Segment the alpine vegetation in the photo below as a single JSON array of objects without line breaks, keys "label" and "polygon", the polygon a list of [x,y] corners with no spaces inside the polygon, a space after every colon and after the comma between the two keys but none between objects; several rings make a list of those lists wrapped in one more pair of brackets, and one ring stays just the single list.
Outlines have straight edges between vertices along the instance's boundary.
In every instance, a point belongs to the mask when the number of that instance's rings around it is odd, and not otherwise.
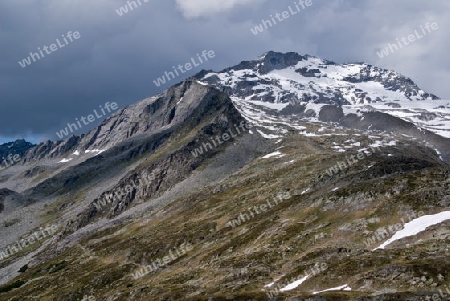
[{"label": "alpine vegetation", "polygon": [[150,264],[151,265],[146,265],[142,267],[137,271],[133,274],[133,278],[136,280],[167,265],[177,259],[184,255],[188,252],[192,250],[193,248],[192,244],[188,243],[182,243],[178,248],[179,250],[175,249],[175,251],[170,250],[169,255],[165,256],[161,259],[157,259]]},{"label": "alpine vegetation", "polygon": [[428,22],[425,24],[426,32],[425,29],[421,26],[420,26],[423,36],[416,30],[414,30],[414,34],[409,34],[407,38],[403,36],[399,41],[398,37],[397,40],[396,38],[397,44],[388,44],[388,46],[384,48],[379,52],[376,54],[380,57],[378,58],[383,58],[388,55],[397,51],[402,48],[403,48],[403,45],[406,46],[422,38],[427,35],[427,31],[431,33],[431,28],[432,30],[436,30],[439,28],[437,23],[435,22],[432,23]]},{"label": "alpine vegetation", "polygon": [[[44,57],[44,53],[41,51],[44,50],[46,54],[51,54],[51,53],[56,51],[59,49],[64,47],[69,44],[69,43],[64,35],[62,35],[62,36],[64,40],[65,44],[61,44],[60,40],[57,37],[56,41],[59,47],[58,48],[56,44],[51,44],[50,47],[44,45],[43,50],[39,46],[38,49],[39,53],[35,53],[31,52],[29,56],[21,61],[18,62],[21,67],[24,68],[32,63],[31,58],[35,63],[37,58],[37,60],[39,60]],[[81,37],[79,31],[74,31],[76,32],[69,31],[67,34],[67,38],[72,42],[77,39]]]},{"label": "alpine vegetation", "polygon": [[194,149],[191,153],[194,157],[197,157],[204,154],[204,152],[208,152],[208,146],[210,151],[211,150],[219,145],[220,145],[229,140],[232,138],[236,137],[242,133],[239,129],[240,128],[244,133],[245,129],[250,130],[253,125],[244,121],[242,121],[239,126],[234,125],[236,130],[237,134],[233,135],[233,131],[229,128],[228,133],[224,133],[220,136],[218,135],[214,138],[210,138],[213,144],[213,146],[211,143],[207,142],[202,143],[202,147]]},{"label": "alpine vegetation", "polygon": [[[298,0],[299,3],[295,2],[294,3],[296,10],[292,9],[292,7],[288,6],[289,11],[284,11],[280,14],[281,13],[276,13],[275,16],[278,21],[281,22],[286,19],[300,12],[313,4],[311,0]],[[261,23],[253,28],[251,28],[251,32],[255,35],[259,34],[257,33],[262,33],[264,30],[277,24],[277,23],[273,15],[270,15],[270,20],[264,20],[263,18],[262,23]]]},{"label": "alpine vegetation", "polygon": [[[342,171],[343,171],[359,161],[360,160],[364,159],[365,157],[363,152],[358,152],[358,154],[354,154],[349,157],[346,157],[346,161],[338,161],[333,167],[329,168],[326,172],[329,176],[333,176],[334,173],[337,174]],[[379,151],[379,146],[376,147],[371,147],[372,152],[368,151],[368,152],[364,154],[368,157],[370,157],[374,152],[375,154],[375,150]]]},{"label": "alpine vegetation", "polygon": [[[105,102],[104,109],[101,105],[99,106],[103,115],[99,115],[95,109],[92,111],[95,113],[95,117],[93,114],[88,115],[86,119],[83,115],[81,118],[80,118],[84,125],[88,125],[90,123],[94,122],[97,118],[102,118],[108,114],[103,110],[105,109],[109,112],[107,113],[112,113],[110,109],[115,110],[119,109],[117,103],[113,102],[110,105],[108,101],[106,104]],[[76,122],[77,122],[78,126],[74,123],[70,124],[69,122],[66,127],[58,132],[56,132],[57,136],[61,139],[64,137],[69,135],[69,129],[71,133],[72,133],[77,130],[82,128],[82,125],[78,119],[79,118],[75,118]]]},{"label": "alpine vegetation", "polygon": [[[240,224],[246,222],[257,215],[263,213],[277,205],[281,202],[281,201],[292,198],[289,192],[283,192],[285,193],[278,194],[276,199],[275,197],[274,201],[275,203],[274,205],[267,200],[265,204],[261,204],[258,206],[253,206],[253,208],[248,208],[248,212],[250,213],[250,217],[247,213],[241,213],[238,217],[227,222],[226,224],[231,226],[233,228],[242,225]],[[258,207],[260,210],[262,211],[258,211]]]},{"label": "alpine vegetation", "polygon": [[[201,56],[197,53],[198,63],[197,65],[195,58],[191,58],[192,65],[189,61],[183,65],[179,64],[176,68],[175,66],[172,67],[175,74],[174,73],[170,71],[168,72],[166,71],[163,76],[153,81],[157,87],[161,86],[161,85],[166,83],[166,77],[168,82],[172,80],[181,75],[177,72],[177,68],[183,74],[190,70],[194,67],[197,67],[204,63],[201,57],[205,60],[205,62],[208,61],[208,57],[211,59],[215,57],[215,54],[213,50],[208,51],[204,50]],[[185,69],[182,68],[184,67]]]},{"label": "alpine vegetation", "polygon": [[434,294],[433,296],[433,300],[439,300],[437,301],[444,300],[448,300],[448,295],[443,294],[442,289],[444,289],[445,286],[445,288],[447,293],[450,294],[450,285],[446,285],[443,287],[438,288],[440,294],[442,298],[443,299],[437,298],[436,298]]},{"label": "alpine vegetation", "polygon": [[[415,286],[424,288],[425,283],[433,283],[430,285],[437,285],[434,291],[431,291],[426,294],[421,294],[413,299],[419,301],[448,301],[450,292],[450,285],[443,284],[445,277],[439,273],[437,276],[437,284],[435,279],[429,275],[423,274],[422,276],[414,277],[408,282]],[[444,294],[443,290],[444,290],[448,293]]]}]

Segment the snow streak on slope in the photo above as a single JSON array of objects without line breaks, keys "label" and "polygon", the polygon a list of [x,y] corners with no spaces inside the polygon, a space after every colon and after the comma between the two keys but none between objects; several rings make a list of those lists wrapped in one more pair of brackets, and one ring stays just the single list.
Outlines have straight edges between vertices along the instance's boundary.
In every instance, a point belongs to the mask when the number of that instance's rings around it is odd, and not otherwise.
[{"label": "snow streak on slope", "polygon": [[428,215],[422,216],[407,223],[405,225],[403,229],[397,232],[389,239],[381,245],[373,250],[384,249],[388,245],[397,240],[399,240],[405,237],[416,235],[420,232],[424,231],[428,227],[442,222],[450,219],[450,211],[446,211],[433,215]]},{"label": "snow streak on slope", "polygon": [[352,289],[347,285],[349,284],[346,284],[338,287],[327,289],[317,292],[313,292],[313,294],[316,294],[329,291],[338,291],[340,290],[349,291]]},{"label": "snow streak on slope", "polygon": [[309,278],[309,275],[307,275],[302,278],[289,284],[281,289],[280,290],[281,292],[288,291],[294,289],[300,285]]}]

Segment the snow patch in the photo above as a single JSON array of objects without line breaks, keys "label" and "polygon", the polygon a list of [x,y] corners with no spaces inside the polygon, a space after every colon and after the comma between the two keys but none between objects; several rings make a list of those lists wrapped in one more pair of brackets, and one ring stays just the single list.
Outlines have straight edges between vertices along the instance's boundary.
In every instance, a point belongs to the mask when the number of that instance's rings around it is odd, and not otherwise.
[{"label": "snow patch", "polygon": [[403,229],[398,231],[389,239],[381,245],[373,250],[383,249],[388,245],[395,241],[409,236],[413,236],[425,230],[429,227],[440,223],[446,220],[450,219],[450,211],[445,211],[437,214],[431,215],[425,215],[415,219],[405,224]]},{"label": "snow patch", "polygon": [[276,151],[276,152],[271,153],[262,157],[262,158],[266,159],[271,157],[275,157],[280,158],[286,155],[284,153],[283,155],[280,151]]},{"label": "snow patch", "polygon": [[273,109],[280,111],[285,108],[285,107],[289,105],[289,103],[272,103],[260,101],[248,101],[256,105],[263,106],[268,108]]},{"label": "snow patch", "polygon": [[59,163],[66,163],[71,161],[73,159],[71,158],[67,159],[65,158],[58,162]]},{"label": "snow patch", "polygon": [[302,195],[308,192],[309,190],[310,192],[310,188],[305,189],[307,190],[302,191],[301,195]]},{"label": "snow patch", "polygon": [[85,150],[85,153],[97,153],[99,154],[107,150],[103,150],[95,149],[93,150]]},{"label": "snow patch", "polygon": [[273,286],[273,285],[283,277],[285,276],[283,274],[282,276],[276,279],[271,283],[268,284],[264,286],[265,288]]},{"label": "snow patch", "polygon": [[351,288],[347,285],[349,284],[347,284],[337,287],[324,290],[317,292],[313,292],[313,294],[316,294],[329,291],[334,291],[338,290],[351,291]]},{"label": "snow patch", "polygon": [[304,277],[282,288],[279,290],[282,292],[294,289],[300,285],[305,281],[308,279],[309,275],[308,275]]}]

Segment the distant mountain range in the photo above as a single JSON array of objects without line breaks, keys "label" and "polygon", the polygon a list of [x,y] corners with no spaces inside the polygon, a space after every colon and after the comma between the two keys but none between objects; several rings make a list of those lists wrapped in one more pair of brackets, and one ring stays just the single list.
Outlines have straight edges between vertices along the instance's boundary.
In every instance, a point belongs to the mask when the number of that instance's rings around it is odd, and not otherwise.
[{"label": "distant mountain range", "polygon": [[8,154],[14,155],[18,155],[21,157],[30,149],[36,145],[33,144],[24,140],[25,139],[20,139],[13,142],[10,142],[3,144],[0,145],[0,158],[7,158]]}]

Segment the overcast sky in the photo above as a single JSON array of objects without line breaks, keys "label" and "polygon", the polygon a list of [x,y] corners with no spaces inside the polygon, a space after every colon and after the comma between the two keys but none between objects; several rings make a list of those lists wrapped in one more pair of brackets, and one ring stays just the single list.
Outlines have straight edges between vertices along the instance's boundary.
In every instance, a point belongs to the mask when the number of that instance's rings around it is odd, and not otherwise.
[{"label": "overcast sky", "polygon": [[[107,102],[116,102],[120,108],[155,94],[203,69],[220,70],[254,58],[269,50],[313,55],[340,63],[349,62],[364,62],[397,71],[410,78],[423,89],[444,99],[450,99],[450,74],[449,47],[450,0],[311,0],[313,4],[256,36],[249,30],[271,15],[287,11],[290,5],[294,10],[296,0],[147,0],[138,0],[143,4],[121,16],[115,11],[128,3],[123,0],[0,0],[0,143],[21,138],[37,142],[47,139],[57,140],[56,132],[83,116],[87,116]],[[214,50],[215,57],[158,88],[153,81],[179,64],[185,64],[204,50]],[[440,28],[380,60],[377,53],[389,43],[396,43],[396,39],[412,34],[428,22],[436,22]],[[56,43],[57,37],[63,46],[38,60],[23,68],[18,63],[40,48]],[[61,38],[69,32],[79,31],[80,37],[67,44]],[[88,131],[87,126],[76,134]]]}]

